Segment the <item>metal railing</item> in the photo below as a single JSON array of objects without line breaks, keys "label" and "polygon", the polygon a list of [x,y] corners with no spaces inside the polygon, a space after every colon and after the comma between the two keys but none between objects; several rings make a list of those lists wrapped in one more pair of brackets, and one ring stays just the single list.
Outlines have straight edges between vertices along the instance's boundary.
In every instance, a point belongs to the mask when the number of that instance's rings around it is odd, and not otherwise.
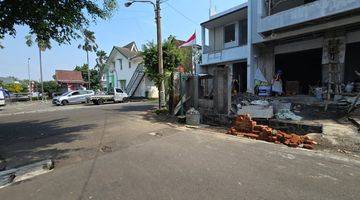
[{"label": "metal railing", "polygon": [[129,96],[132,96],[145,74],[143,65],[138,65],[135,71],[126,88],[125,89]]}]

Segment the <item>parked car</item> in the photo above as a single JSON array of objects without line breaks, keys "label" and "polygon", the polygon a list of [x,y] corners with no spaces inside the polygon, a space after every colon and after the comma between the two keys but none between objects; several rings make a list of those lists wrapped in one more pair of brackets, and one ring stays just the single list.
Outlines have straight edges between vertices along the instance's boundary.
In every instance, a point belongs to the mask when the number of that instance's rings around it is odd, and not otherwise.
[{"label": "parked car", "polygon": [[0,90],[0,106],[5,106],[6,105],[5,100],[5,94],[3,90]]},{"label": "parked car", "polygon": [[127,101],[128,97],[127,93],[125,93],[122,89],[118,88],[113,88],[113,90],[103,95],[95,95],[88,97],[88,101],[91,102],[92,102],[97,105],[103,104],[103,103],[107,102],[111,102],[115,103],[119,102],[123,102]]},{"label": "parked car", "polygon": [[55,105],[64,105],[73,104],[86,103],[88,98],[86,97],[89,97],[95,94],[94,91],[90,90],[76,90],[78,91],[73,91],[67,92],[63,94],[54,98],[53,97],[52,103]]}]

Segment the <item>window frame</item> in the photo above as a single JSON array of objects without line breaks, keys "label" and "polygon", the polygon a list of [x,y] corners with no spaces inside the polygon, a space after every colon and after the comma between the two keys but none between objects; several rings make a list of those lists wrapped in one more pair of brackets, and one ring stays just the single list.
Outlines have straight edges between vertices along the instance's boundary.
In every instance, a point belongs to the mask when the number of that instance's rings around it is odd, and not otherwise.
[{"label": "window frame", "polygon": [[[231,24],[226,24],[224,27],[224,44],[231,44],[235,42],[236,42],[236,23],[229,23]],[[229,27],[233,27],[232,26],[234,27],[234,34],[232,39],[234,39],[230,41],[226,41],[226,31],[228,30],[225,30]]]}]

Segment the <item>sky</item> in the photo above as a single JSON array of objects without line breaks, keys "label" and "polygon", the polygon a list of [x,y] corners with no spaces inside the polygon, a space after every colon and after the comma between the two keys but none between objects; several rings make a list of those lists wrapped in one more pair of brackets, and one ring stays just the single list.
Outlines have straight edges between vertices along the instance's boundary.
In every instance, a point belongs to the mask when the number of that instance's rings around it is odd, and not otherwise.
[{"label": "sky", "polygon": [[[156,41],[156,29],[153,9],[151,5],[139,3],[135,4],[128,8],[123,7],[125,0],[118,0],[119,7],[110,19],[106,20],[98,20],[96,24],[92,24],[90,29],[95,32],[96,41],[100,49],[105,51],[109,54],[113,46],[123,46],[135,40],[139,48],[140,48],[149,41]],[[187,40],[196,30],[198,39],[196,40],[199,44],[201,40],[201,30],[200,23],[209,19],[209,9],[210,5],[209,0],[169,0],[162,4],[162,30],[163,38],[173,35],[182,40]],[[30,57],[30,75],[32,80],[39,80],[40,78],[38,51],[36,47],[29,47],[25,45],[25,37],[30,29],[21,26],[16,27],[17,33],[15,37],[8,36],[1,42],[5,49],[0,49],[0,76],[14,76],[21,79],[28,79],[27,61]],[[75,66],[86,63],[86,56],[85,52],[77,48],[81,41],[72,41],[71,45],[59,45],[53,42],[52,49],[43,53],[43,74],[44,80],[51,80],[54,74],[56,69],[73,70]],[[247,0],[211,0],[217,12],[220,12],[245,2]],[[95,53],[90,54],[90,65],[92,68],[95,64]]]}]

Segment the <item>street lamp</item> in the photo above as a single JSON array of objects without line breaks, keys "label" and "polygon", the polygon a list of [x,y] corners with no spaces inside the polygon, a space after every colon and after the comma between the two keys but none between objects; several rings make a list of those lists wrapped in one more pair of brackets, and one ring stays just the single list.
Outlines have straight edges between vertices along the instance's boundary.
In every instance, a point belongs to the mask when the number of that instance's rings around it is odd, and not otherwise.
[{"label": "street lamp", "polygon": [[129,7],[134,3],[149,3],[153,5],[155,14],[155,18],[157,29],[158,58],[158,67],[159,73],[162,78],[159,90],[159,108],[163,108],[166,106],[165,103],[165,86],[163,78],[164,73],[163,64],[163,56],[162,43],[161,24],[161,13],[160,15],[161,8],[160,6],[161,2],[160,0],[156,0],[155,4],[153,1],[147,0],[131,0],[123,4],[126,6],[124,7]]}]

